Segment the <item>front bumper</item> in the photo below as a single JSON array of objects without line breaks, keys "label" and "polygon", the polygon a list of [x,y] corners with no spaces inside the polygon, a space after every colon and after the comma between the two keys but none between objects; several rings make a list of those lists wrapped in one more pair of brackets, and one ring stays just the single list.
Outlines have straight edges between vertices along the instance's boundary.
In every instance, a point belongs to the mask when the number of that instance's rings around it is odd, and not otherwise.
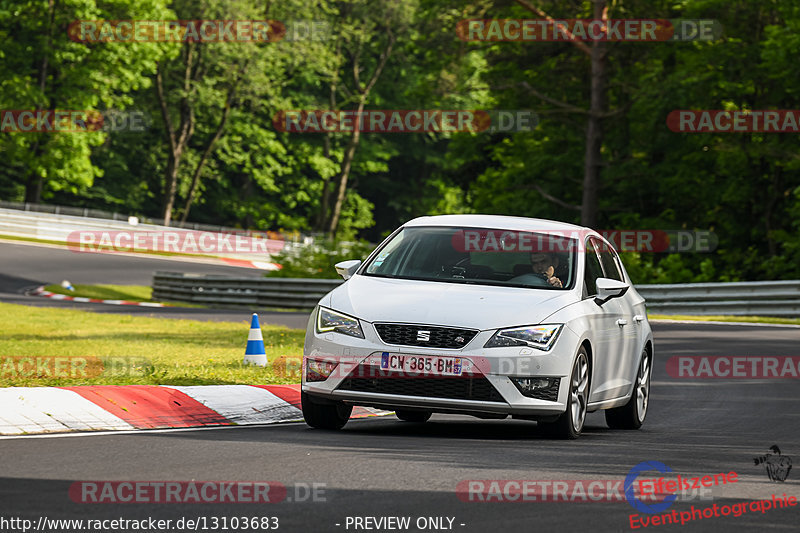
[{"label": "front bumper", "polygon": [[[455,350],[390,345],[383,342],[372,324],[361,321],[365,339],[360,339],[334,332],[317,333],[312,319],[307,330],[303,357],[338,362],[338,366],[326,381],[306,381],[306,363],[303,367],[302,391],[317,398],[386,409],[415,408],[438,412],[517,416],[534,418],[558,415],[566,410],[569,377],[579,340],[569,328],[565,327],[551,349],[546,352],[531,348],[514,347],[482,348],[496,330],[480,331],[464,348]],[[399,376],[379,370],[383,352],[396,354],[462,358],[462,377]],[[538,399],[524,395],[512,381],[512,377],[546,377],[559,379],[557,399]]]}]

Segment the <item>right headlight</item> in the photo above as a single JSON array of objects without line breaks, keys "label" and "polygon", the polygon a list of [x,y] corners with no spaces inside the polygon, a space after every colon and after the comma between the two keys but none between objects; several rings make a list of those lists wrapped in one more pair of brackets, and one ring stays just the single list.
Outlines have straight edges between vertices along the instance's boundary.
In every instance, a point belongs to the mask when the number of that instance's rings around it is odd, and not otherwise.
[{"label": "right headlight", "polygon": [[333,331],[347,335],[364,339],[364,335],[358,319],[323,307],[319,307],[317,319],[316,332],[323,333]]},{"label": "right headlight", "polygon": [[497,347],[520,346],[527,346],[546,351],[550,349],[554,343],[563,327],[563,324],[551,324],[549,325],[539,325],[525,326],[498,330],[487,342],[484,346],[486,348]]}]

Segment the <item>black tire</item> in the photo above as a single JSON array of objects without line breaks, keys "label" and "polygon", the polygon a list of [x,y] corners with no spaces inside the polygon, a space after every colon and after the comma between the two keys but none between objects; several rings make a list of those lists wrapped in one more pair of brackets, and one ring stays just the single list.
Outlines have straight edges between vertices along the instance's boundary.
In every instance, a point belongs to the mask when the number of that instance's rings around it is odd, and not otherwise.
[{"label": "black tire", "polygon": [[301,403],[304,420],[310,427],[318,429],[337,430],[342,428],[347,422],[352,412],[352,406],[344,404],[343,402],[315,402],[306,392],[301,392]]},{"label": "black tire", "polygon": [[586,417],[589,393],[589,385],[590,381],[588,357],[585,347],[581,346],[574,362],[568,385],[567,403],[566,410],[555,422],[538,422],[538,426],[548,434],[560,439],[576,439],[581,434]]},{"label": "black tire", "polygon": [[650,392],[650,385],[652,370],[652,356],[644,349],[641,357],[633,390],[629,401],[623,406],[606,410],[605,415],[607,425],[613,429],[637,430],[641,427],[645,419],[649,402]]},{"label": "black tire", "polygon": [[423,423],[430,419],[433,413],[429,411],[407,410],[402,410],[396,410],[395,414],[400,421],[419,423]]}]

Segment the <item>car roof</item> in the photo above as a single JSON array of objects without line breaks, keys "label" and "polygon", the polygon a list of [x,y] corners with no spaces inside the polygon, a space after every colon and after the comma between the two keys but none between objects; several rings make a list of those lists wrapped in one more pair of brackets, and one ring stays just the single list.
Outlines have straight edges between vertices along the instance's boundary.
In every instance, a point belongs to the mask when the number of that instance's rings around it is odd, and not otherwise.
[{"label": "car roof", "polygon": [[585,234],[596,232],[588,228],[568,223],[543,219],[500,215],[472,214],[460,214],[456,215],[444,215],[419,217],[405,223],[404,227],[425,226],[445,226],[468,227],[538,232],[559,231],[581,231]]}]

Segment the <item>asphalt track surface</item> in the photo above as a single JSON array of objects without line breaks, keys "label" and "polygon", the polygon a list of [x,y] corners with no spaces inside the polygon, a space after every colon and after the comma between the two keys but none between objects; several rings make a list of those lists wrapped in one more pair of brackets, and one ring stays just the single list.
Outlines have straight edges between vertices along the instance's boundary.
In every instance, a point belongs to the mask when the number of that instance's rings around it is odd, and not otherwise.
[{"label": "asphalt track surface", "polygon": [[[797,463],[800,456],[800,380],[691,380],[671,378],[666,371],[666,359],[675,355],[726,355],[764,356],[799,355],[800,328],[660,323],[654,325],[656,352],[650,409],[644,427],[638,431],[608,430],[601,413],[589,414],[583,435],[576,441],[552,440],[540,432],[535,423],[515,420],[489,421],[439,414],[424,424],[402,423],[392,416],[352,421],[340,432],[315,431],[299,423],[257,427],[0,439],[0,517],[99,519],[172,519],[205,517],[209,528],[213,518],[278,516],[281,531],[395,531],[347,527],[348,517],[410,516],[412,532],[419,517],[453,517],[453,531],[631,531],[629,516],[638,512],[626,502],[468,502],[457,498],[456,486],[464,480],[586,480],[624,480],[630,469],[642,461],[660,461],[686,477],[736,471],[739,482],[714,490],[703,498],[675,502],[669,510],[682,511],[767,498],[772,494],[800,496],[800,475],[795,468],[784,483],[769,482],[763,466],[755,466],[753,459],[775,444]],[[69,486],[77,480],[160,481],[277,481],[289,487],[289,500],[271,504],[76,504],[68,495]],[[800,506],[728,517],[706,518],[683,525],[650,526],[647,531],[798,531]],[[296,488],[313,483],[325,484],[316,501],[297,501]]]},{"label": "asphalt track surface", "polygon": [[153,274],[157,271],[186,272],[249,277],[261,277],[265,271],[255,269],[187,261],[174,258],[153,256],[133,257],[129,255],[101,253],[77,253],[64,248],[0,242],[0,301],[4,302],[36,306],[78,309],[104,313],[215,321],[248,321],[251,312],[258,312],[262,323],[278,324],[296,328],[306,328],[308,313],[278,313],[257,309],[213,309],[172,307],[158,308],[58,301],[46,298],[25,296],[25,291],[44,285],[58,283],[65,279],[75,284],[99,284],[151,285]]}]

